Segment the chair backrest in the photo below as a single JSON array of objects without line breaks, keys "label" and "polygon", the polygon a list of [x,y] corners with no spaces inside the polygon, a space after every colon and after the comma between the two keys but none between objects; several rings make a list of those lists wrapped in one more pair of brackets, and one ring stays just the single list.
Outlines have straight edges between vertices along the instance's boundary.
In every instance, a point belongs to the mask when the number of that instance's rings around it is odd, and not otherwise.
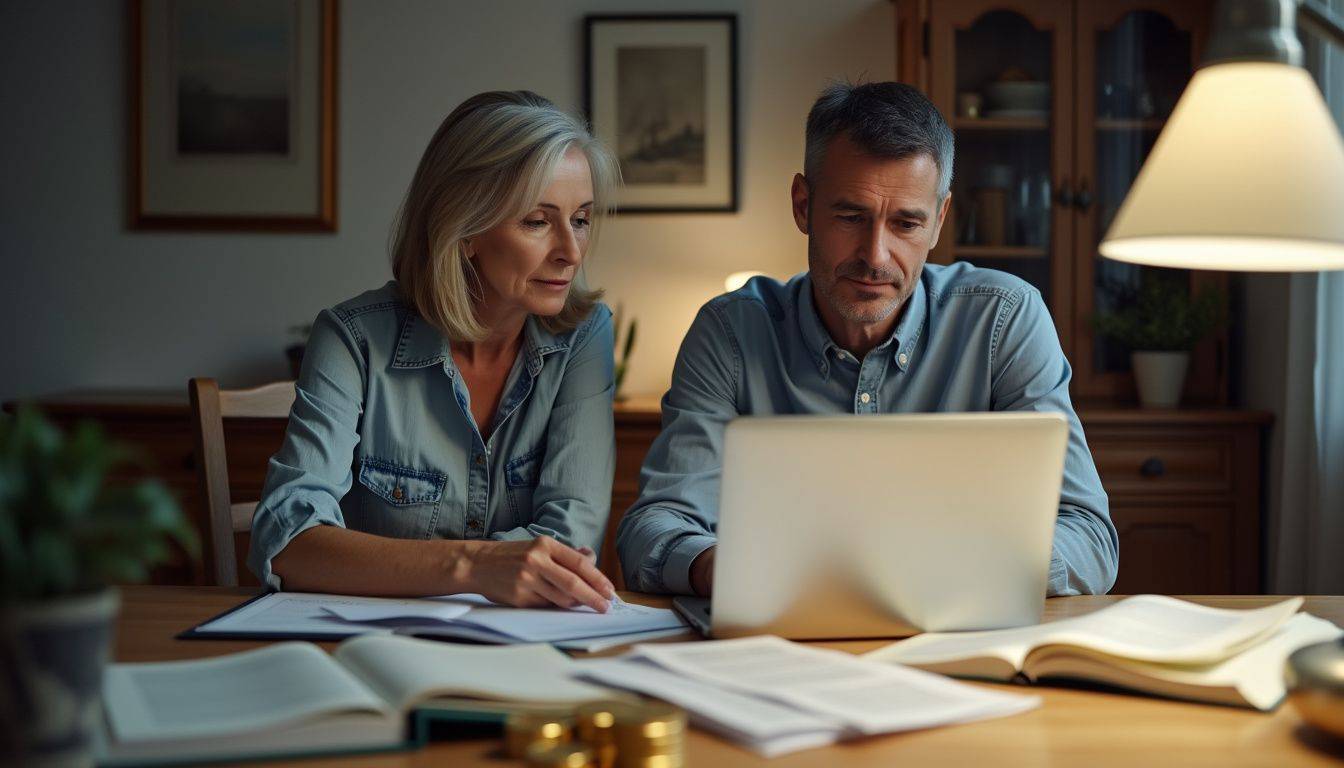
[{"label": "chair backrest", "polygon": [[234,540],[234,533],[250,531],[257,499],[234,501],[231,497],[228,461],[225,444],[225,421],[233,419],[287,419],[295,398],[294,381],[282,381],[242,390],[221,390],[213,378],[192,378],[188,386],[192,411],[199,487],[208,512],[208,524],[204,533],[205,543],[206,573],[218,586],[238,586],[238,578]]}]

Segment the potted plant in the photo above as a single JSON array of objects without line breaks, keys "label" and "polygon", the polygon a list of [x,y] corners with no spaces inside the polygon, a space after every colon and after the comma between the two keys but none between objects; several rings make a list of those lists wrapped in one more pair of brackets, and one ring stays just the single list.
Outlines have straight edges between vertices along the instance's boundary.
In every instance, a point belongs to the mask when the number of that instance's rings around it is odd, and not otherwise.
[{"label": "potted plant", "polygon": [[1142,407],[1169,408],[1178,406],[1189,361],[1189,351],[1225,318],[1223,293],[1213,286],[1207,286],[1194,296],[1181,276],[1145,269],[1137,291],[1131,288],[1119,290],[1121,308],[1112,312],[1099,313],[1094,320],[1098,331],[1131,351],[1131,361]]},{"label": "potted plant", "polygon": [[0,710],[0,763],[31,765],[91,765],[91,732],[100,714],[99,692],[119,602],[114,584],[145,581],[152,566],[170,558],[170,542],[177,542],[193,558],[200,546],[171,493],[159,482],[112,483],[112,471],[134,458],[130,450],[108,441],[96,424],[80,424],[67,437],[31,407],[23,406],[14,417],[0,416]]}]

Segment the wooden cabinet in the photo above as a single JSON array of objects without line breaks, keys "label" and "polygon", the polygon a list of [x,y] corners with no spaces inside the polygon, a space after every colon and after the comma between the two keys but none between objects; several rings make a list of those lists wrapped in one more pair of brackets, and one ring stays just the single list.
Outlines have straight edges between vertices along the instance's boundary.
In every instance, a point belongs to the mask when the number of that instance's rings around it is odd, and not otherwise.
[{"label": "wooden cabinet", "polygon": [[[1111,513],[1121,537],[1120,574],[1115,593],[1219,594],[1252,593],[1260,591],[1261,535],[1260,463],[1262,432],[1269,423],[1269,414],[1224,409],[1163,411],[1127,409],[1081,409],[1080,416],[1111,504]],[[197,483],[188,405],[184,393],[85,392],[38,401],[45,413],[64,426],[83,419],[99,421],[115,438],[139,445],[147,460],[145,466],[131,469],[130,476],[159,476],[178,496],[191,520],[203,531],[207,519]],[[661,425],[658,399],[644,397],[617,404],[615,414],[617,455],[610,516],[600,558],[602,568],[619,586],[623,583],[614,544],[619,519],[637,500],[640,467]],[[283,422],[255,420],[231,426],[225,438],[229,450],[231,492],[255,498],[260,493],[268,459],[283,439]],[[155,572],[155,584],[204,583],[203,569],[179,561]],[[247,533],[236,536],[242,581],[256,584],[242,561],[248,546]]]},{"label": "wooden cabinet", "polygon": [[1092,454],[1110,500],[1111,514],[1120,535],[1120,570],[1114,593],[1155,592],[1174,594],[1253,593],[1261,592],[1261,456],[1262,434],[1271,421],[1268,413],[1242,411],[1177,411],[1085,410],[1080,412]]},{"label": "wooden cabinet", "polygon": [[[1261,435],[1270,422],[1270,414],[1226,409],[1158,411],[1093,408],[1079,412],[1103,485],[1109,496],[1111,514],[1120,536],[1120,570],[1113,593],[1212,594],[1251,594],[1261,592]],[[606,547],[611,548],[618,519],[635,502],[639,467],[657,433],[658,402],[648,398],[617,406],[616,425],[618,451],[616,485]]]},{"label": "wooden cabinet", "polygon": [[[1144,268],[1100,258],[1096,249],[1200,58],[1213,4],[1200,0],[897,0],[898,78],[923,89],[953,126],[957,145],[952,204],[940,241],[929,256],[934,263],[969,262],[1014,273],[1040,289],[1055,319],[1061,342],[1074,367],[1073,392],[1076,402],[1111,404],[1137,401],[1127,350],[1094,332],[1094,315],[1132,303],[1143,280],[1158,276],[1183,281],[1193,293],[1209,285],[1227,294],[1228,274]],[[1194,348],[1183,402],[1197,406],[1225,406],[1228,400],[1227,334],[1221,330]]]}]

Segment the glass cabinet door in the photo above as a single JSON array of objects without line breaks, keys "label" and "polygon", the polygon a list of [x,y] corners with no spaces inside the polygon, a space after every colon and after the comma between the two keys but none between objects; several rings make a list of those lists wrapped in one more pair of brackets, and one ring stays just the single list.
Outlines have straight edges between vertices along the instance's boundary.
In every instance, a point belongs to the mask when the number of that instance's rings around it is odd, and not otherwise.
[{"label": "glass cabinet door", "polygon": [[1058,215],[1057,189],[1064,183],[1072,152],[1072,74],[1069,67],[1072,5],[1068,0],[1037,0],[1033,2],[969,2],[933,3],[930,12],[930,46],[929,89],[932,100],[952,125],[956,138],[952,204],[931,261],[944,264],[961,261],[1009,272],[1030,282],[1042,292],[1068,350],[1071,229],[1068,215]]},{"label": "glass cabinet door", "polygon": [[[1077,249],[1075,342],[1072,355],[1075,394],[1086,398],[1131,399],[1135,396],[1128,349],[1094,331],[1095,316],[1131,305],[1145,281],[1168,280],[1196,292],[1207,284],[1226,284],[1224,274],[1141,267],[1102,258],[1096,250],[1192,74],[1202,45],[1202,22],[1208,18],[1209,6],[1199,2],[1154,2],[1150,0],[1124,0],[1104,3],[1082,2],[1077,4],[1077,175],[1073,188],[1065,191],[1076,213],[1075,241]],[[1220,402],[1221,341],[1215,338],[1194,351],[1186,391],[1188,401]]]}]

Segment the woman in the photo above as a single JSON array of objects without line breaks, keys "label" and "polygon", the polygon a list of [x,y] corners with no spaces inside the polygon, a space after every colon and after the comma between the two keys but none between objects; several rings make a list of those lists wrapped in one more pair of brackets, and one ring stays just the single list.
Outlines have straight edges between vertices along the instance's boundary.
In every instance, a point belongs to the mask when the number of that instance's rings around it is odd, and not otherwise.
[{"label": "woman", "polygon": [[613,469],[613,334],[610,311],[578,283],[598,215],[606,211],[617,173],[614,161],[578,121],[535,93],[485,92],[462,103],[439,127],[418,166],[396,225],[392,282],[320,313],[312,329],[283,447],[272,459],[253,523],[249,566],[270,588],[363,595],[429,595],[475,592],[509,605],[607,608],[613,586],[592,564],[608,515]]}]

